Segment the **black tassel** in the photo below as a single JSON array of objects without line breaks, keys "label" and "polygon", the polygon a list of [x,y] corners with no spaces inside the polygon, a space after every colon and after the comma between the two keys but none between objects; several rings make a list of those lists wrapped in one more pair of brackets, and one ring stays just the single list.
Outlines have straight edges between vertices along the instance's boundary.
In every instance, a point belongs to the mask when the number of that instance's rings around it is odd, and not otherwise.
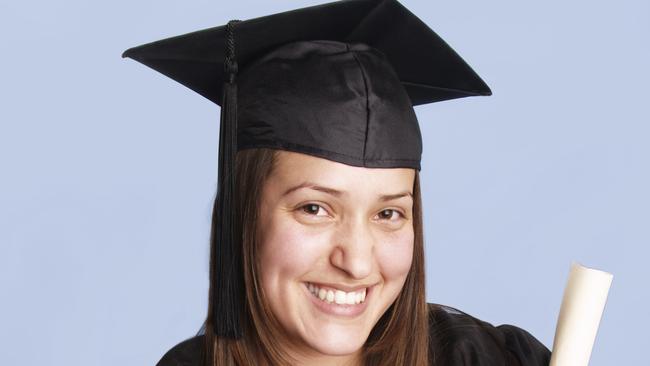
[{"label": "black tassel", "polygon": [[220,126],[217,207],[216,213],[217,217],[216,232],[217,237],[214,262],[215,266],[213,274],[213,315],[214,331],[217,336],[238,339],[242,337],[242,311],[244,306],[245,294],[243,275],[242,252],[240,237],[235,233],[236,216],[234,200],[235,196],[235,160],[237,149],[237,87],[236,83],[237,65],[235,54],[234,25],[238,20],[232,20],[227,25],[227,56],[224,63],[226,78],[223,87],[223,95]]}]

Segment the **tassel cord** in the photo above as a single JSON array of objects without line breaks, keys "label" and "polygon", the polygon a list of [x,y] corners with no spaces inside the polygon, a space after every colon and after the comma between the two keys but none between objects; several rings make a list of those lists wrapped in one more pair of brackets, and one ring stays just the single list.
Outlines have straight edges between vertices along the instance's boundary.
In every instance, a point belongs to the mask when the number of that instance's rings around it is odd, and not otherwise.
[{"label": "tassel cord", "polygon": [[240,238],[236,235],[235,188],[235,160],[237,148],[237,94],[236,75],[238,70],[235,51],[234,26],[238,21],[230,21],[227,26],[227,54],[224,64],[224,71],[227,75],[226,81],[223,86],[223,98],[221,114],[219,145],[217,210],[217,217],[215,259],[213,303],[213,317],[215,335],[229,338],[238,339],[242,337],[241,310],[244,305],[244,288],[242,258]]}]

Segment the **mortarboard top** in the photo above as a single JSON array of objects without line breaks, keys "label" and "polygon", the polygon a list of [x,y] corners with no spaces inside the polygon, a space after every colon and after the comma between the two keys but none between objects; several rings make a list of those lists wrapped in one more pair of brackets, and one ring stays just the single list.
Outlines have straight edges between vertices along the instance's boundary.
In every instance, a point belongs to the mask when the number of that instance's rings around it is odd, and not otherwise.
[{"label": "mortarboard top", "polygon": [[241,338],[244,295],[240,238],[234,236],[234,160],[237,149],[263,147],[300,152],[355,166],[388,168],[405,167],[420,169],[422,141],[413,106],[468,96],[491,95],[490,89],[470,67],[439,37],[424,23],[395,0],[346,0],[242,21],[166,39],[129,49],[122,55],[136,60],[168,76],[222,106],[219,152],[219,182],[214,214],[218,219],[212,235],[218,235],[211,259],[216,264],[211,280],[211,293],[214,303],[211,316],[218,336]]},{"label": "mortarboard top", "polygon": [[[490,89],[453,49],[418,18],[395,0],[345,0],[242,21],[236,25],[237,61],[241,70],[249,63],[274,48],[293,41],[332,40],[344,42],[362,42],[383,52],[397,73],[414,105],[468,96],[491,95]],[[224,80],[223,65],[226,54],[226,26],[218,26],[154,42],[128,49],[122,55],[138,61],[183,84],[216,103],[221,105],[221,86]]]}]

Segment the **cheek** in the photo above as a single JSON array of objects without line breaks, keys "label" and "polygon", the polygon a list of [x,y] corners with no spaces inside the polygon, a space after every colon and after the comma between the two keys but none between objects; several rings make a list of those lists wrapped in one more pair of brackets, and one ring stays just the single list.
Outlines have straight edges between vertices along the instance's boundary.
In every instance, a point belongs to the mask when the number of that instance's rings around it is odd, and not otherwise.
[{"label": "cheek", "polygon": [[414,235],[412,230],[404,230],[403,232],[391,234],[381,239],[375,250],[376,258],[383,276],[387,281],[394,280],[404,280],[411,267],[413,257]]},{"label": "cheek", "polygon": [[261,234],[259,248],[261,273],[264,284],[277,290],[280,280],[294,279],[298,280],[302,276],[319,265],[323,260],[323,253],[327,245],[327,238],[324,234],[311,232],[289,217],[279,217],[266,223],[268,230],[264,230]]}]

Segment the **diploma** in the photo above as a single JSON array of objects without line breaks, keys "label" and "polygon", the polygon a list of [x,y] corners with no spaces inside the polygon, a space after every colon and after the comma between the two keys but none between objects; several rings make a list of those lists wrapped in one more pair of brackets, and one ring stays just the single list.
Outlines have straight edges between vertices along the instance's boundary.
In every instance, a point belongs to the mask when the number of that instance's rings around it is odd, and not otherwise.
[{"label": "diploma", "polygon": [[581,266],[580,264],[573,262],[571,268],[568,281],[565,289],[555,332],[550,366],[587,366],[590,358],[597,332],[613,277],[610,273]]}]

